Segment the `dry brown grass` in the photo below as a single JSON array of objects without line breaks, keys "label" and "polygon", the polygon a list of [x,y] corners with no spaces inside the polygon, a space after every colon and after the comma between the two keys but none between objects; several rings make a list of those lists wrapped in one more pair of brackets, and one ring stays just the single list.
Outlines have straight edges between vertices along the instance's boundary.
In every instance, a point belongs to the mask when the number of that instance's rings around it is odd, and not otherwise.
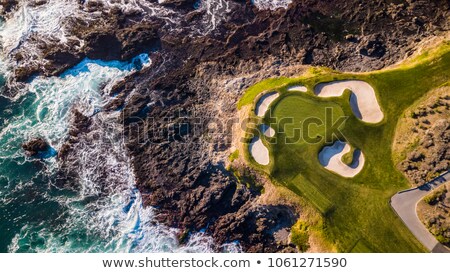
[{"label": "dry brown grass", "polygon": [[[427,154],[427,150],[425,147],[421,147],[421,142],[432,126],[441,120],[450,120],[450,111],[449,107],[450,101],[450,86],[443,86],[429,92],[422,98],[415,103],[404,112],[403,117],[399,119],[394,138],[392,149],[392,155],[394,163],[398,167],[401,162],[407,158],[408,154],[414,151],[420,153]],[[447,104],[432,108],[430,108],[438,102],[443,102]],[[416,113],[425,112],[424,116],[417,116]],[[435,176],[431,171],[429,179]],[[448,99],[442,99],[446,97]]]},{"label": "dry brown grass", "polygon": [[432,196],[433,202],[425,202],[426,197],[418,203],[417,208],[417,213],[420,219],[425,226],[429,229],[431,233],[435,235],[437,239],[446,245],[450,247],[450,185],[443,185],[433,191],[429,196]]}]

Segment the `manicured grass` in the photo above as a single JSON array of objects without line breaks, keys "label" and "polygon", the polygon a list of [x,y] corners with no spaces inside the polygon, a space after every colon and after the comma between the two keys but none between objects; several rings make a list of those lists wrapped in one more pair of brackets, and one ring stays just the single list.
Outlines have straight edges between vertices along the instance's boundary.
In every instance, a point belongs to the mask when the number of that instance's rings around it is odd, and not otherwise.
[{"label": "manicured grass", "polygon": [[305,95],[301,94],[291,94],[281,99],[272,107],[273,111],[273,121],[280,125],[277,132],[283,132],[283,136],[292,141],[290,142],[297,140],[301,142],[309,141],[316,141],[314,139],[326,137],[326,128],[325,123],[334,124],[340,117],[344,116],[344,112],[338,104],[331,102],[321,100],[315,97]]},{"label": "manicured grass", "polygon": [[350,252],[353,253],[369,253],[374,252],[367,246],[365,241],[361,239],[356,244],[352,249]]},{"label": "manicured grass", "polygon": [[341,159],[344,164],[351,165],[353,163],[354,157],[355,149],[352,145],[350,151],[342,156],[342,159]]},{"label": "manicured grass", "polygon": [[239,110],[243,105],[250,104],[254,101],[255,97],[264,90],[268,90],[274,88],[284,85],[289,79],[287,78],[282,77],[280,78],[273,78],[262,81],[254,85],[247,89],[245,93],[239,101],[237,105],[237,106]]},{"label": "manicured grass", "polygon": [[[389,202],[391,196],[401,189],[406,189],[410,185],[403,176],[396,170],[392,161],[392,142],[397,122],[402,115],[405,109],[430,90],[449,81],[450,61],[450,43],[444,42],[440,47],[395,68],[368,73],[356,74],[348,74],[318,69],[303,77],[292,79],[280,78],[262,82],[250,88],[239,103],[238,107],[255,102],[255,98],[261,91],[276,90],[282,95],[273,103],[272,112],[279,117],[292,116],[297,123],[303,120],[305,115],[311,115],[323,118],[321,114],[324,107],[329,106],[338,116],[345,115],[349,116],[342,129],[343,136],[333,136],[334,139],[339,138],[362,150],[367,160],[361,173],[350,180],[332,173],[323,168],[318,161],[318,153],[325,144],[325,137],[316,143],[309,143],[302,141],[294,143],[285,143],[286,136],[292,136],[293,129],[301,130],[301,126],[282,126],[277,122],[277,143],[264,140],[270,151],[271,162],[266,168],[249,161],[256,168],[266,172],[275,183],[286,187],[299,196],[304,197],[321,212],[325,220],[327,238],[336,245],[339,251],[346,252],[354,251],[359,252],[421,252],[426,251],[391,209]],[[380,124],[366,124],[353,116],[349,104],[349,95],[347,91],[342,97],[324,99],[315,97],[312,91],[316,83],[340,79],[358,79],[366,81],[374,87],[385,118]],[[288,94],[287,87],[295,84],[302,84],[309,88],[307,93]],[[319,129],[312,134],[327,136],[325,132]],[[267,116],[261,121],[268,122],[273,120]],[[248,116],[254,117],[253,111]],[[246,153],[246,159],[251,157]]]}]

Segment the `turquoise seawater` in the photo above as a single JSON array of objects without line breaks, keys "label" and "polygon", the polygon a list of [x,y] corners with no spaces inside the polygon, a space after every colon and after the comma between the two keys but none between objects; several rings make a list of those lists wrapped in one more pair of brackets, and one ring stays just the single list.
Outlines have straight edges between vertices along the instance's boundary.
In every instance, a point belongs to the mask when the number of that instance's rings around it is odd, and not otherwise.
[{"label": "turquoise seawater", "polygon": [[[77,189],[66,188],[56,181],[56,174],[60,163],[54,155],[43,158],[27,158],[21,147],[22,143],[34,137],[44,137],[57,152],[65,140],[68,132],[71,109],[76,108],[88,116],[93,116],[94,129],[103,134],[112,126],[118,126],[118,113],[104,113],[101,108],[111,98],[106,91],[132,71],[140,69],[149,62],[148,55],[143,54],[127,62],[114,61],[110,62],[96,61],[87,59],[65,72],[59,77],[37,77],[31,80],[19,94],[13,98],[0,95],[0,252],[173,252],[177,251],[202,252],[211,250],[212,240],[202,233],[192,234],[188,243],[182,246],[178,245],[176,230],[160,225],[153,220],[153,209],[142,207],[142,199],[134,184],[134,178],[123,145],[115,135],[121,129],[113,130],[102,139],[89,138],[80,142],[77,146],[76,162],[78,167]],[[224,247],[232,252],[234,245]],[[107,189],[100,185],[106,181]],[[108,176],[104,177],[105,169]]]},{"label": "turquoise seawater", "polygon": [[[36,77],[20,86],[18,94],[12,97],[5,87],[9,83],[15,63],[10,59],[18,51],[23,54],[23,60],[31,62],[39,58],[40,50],[34,41],[58,41],[62,44],[69,39],[65,30],[66,18],[80,18],[89,21],[91,14],[80,10],[78,5],[72,5],[67,1],[48,1],[42,5],[27,5],[27,1],[20,1],[18,8],[8,16],[6,21],[0,16],[0,252],[212,252],[213,240],[202,231],[190,234],[186,244],[180,245],[177,238],[179,231],[157,223],[154,219],[154,208],[143,207],[142,197],[136,188],[131,164],[121,137],[120,111],[104,112],[103,107],[113,98],[109,92],[116,83],[132,73],[148,65],[151,61],[146,53],[127,61],[102,61],[85,59],[58,77]],[[91,118],[90,132],[79,139],[69,160],[76,168],[76,177],[67,185],[58,173],[62,164],[55,155],[68,138],[72,109],[76,109]],[[45,138],[54,150],[40,158],[28,158],[21,147],[24,142],[37,137]],[[170,17],[171,12],[157,3],[147,1],[144,5],[149,5],[155,13]],[[115,6],[125,9],[142,7],[134,7],[134,1],[116,1]],[[241,251],[237,243],[222,245],[222,251]]]}]

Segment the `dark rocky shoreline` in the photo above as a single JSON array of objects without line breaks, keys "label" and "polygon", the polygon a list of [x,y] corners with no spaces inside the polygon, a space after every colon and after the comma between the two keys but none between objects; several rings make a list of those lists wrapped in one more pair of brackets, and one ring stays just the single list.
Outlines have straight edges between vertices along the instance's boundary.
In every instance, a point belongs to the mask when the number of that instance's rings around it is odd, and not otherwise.
[{"label": "dark rocky shoreline", "polygon": [[[259,192],[241,185],[233,175],[225,169],[226,154],[231,146],[230,137],[226,130],[210,133],[207,126],[196,127],[194,120],[200,119],[203,125],[220,120],[229,120],[238,116],[235,104],[245,88],[267,77],[290,76],[302,71],[302,65],[318,65],[346,71],[367,71],[382,68],[395,63],[412,54],[419,42],[450,29],[450,5],[448,1],[334,1],[294,1],[288,10],[259,11],[248,1],[231,1],[231,11],[224,22],[208,35],[198,35],[193,32],[193,26],[202,24],[202,12],[193,9],[191,0],[175,0],[167,6],[174,10],[180,23],[176,30],[162,19],[146,17],[139,13],[127,14],[119,10],[103,11],[101,5],[85,7],[88,11],[102,10],[98,26],[90,26],[79,20],[68,18],[72,26],[73,35],[86,42],[79,50],[75,41],[62,47],[44,43],[42,59],[35,62],[35,66],[21,66],[21,50],[16,51],[12,58],[18,63],[15,76],[18,81],[23,81],[36,74],[57,75],[85,57],[93,59],[128,59],[137,54],[151,51],[152,65],[133,74],[115,86],[112,92],[118,96],[103,110],[110,111],[121,109],[128,152],[132,159],[138,187],[143,196],[145,204],[158,208],[158,221],[188,231],[204,229],[220,244],[239,240],[244,250],[250,252],[296,251],[293,245],[275,240],[274,232],[291,227],[298,215],[289,205],[258,205]],[[68,141],[64,153],[70,153],[72,144]],[[46,60],[47,66],[39,65],[42,60]],[[151,141],[143,141],[145,133]],[[168,127],[168,120],[175,127]]]}]

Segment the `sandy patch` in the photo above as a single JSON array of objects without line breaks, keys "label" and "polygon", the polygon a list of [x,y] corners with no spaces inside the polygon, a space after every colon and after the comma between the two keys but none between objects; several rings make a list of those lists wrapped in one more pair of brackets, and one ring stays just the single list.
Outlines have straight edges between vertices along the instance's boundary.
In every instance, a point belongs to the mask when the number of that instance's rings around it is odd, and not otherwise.
[{"label": "sandy patch", "polygon": [[346,89],[352,90],[352,94],[350,98],[350,105],[355,116],[365,122],[372,123],[378,123],[383,119],[384,115],[377,100],[373,87],[364,81],[356,80],[345,80],[341,81],[336,81],[328,83],[321,83],[316,86],[314,91],[317,96],[322,97],[340,97]]},{"label": "sandy patch", "polygon": [[355,151],[353,163],[350,166],[342,162],[342,157],[351,150],[350,144],[340,141],[336,141],[333,145],[329,146],[325,146],[319,153],[319,158],[320,164],[324,166],[326,169],[336,173],[344,177],[353,177],[361,171],[365,163],[365,159],[363,153],[359,150]]},{"label": "sandy patch", "polygon": [[298,86],[294,86],[289,88],[288,91],[306,92],[307,92],[307,88],[305,86],[299,85]]},{"label": "sandy patch", "polygon": [[255,112],[256,115],[260,117],[263,117],[267,111],[270,105],[279,95],[277,92],[270,92],[261,96],[256,105]]},{"label": "sandy patch", "polygon": [[274,137],[275,135],[275,130],[271,127],[270,126],[265,124],[261,124],[260,126],[260,130],[265,136],[270,137]]},{"label": "sandy patch", "polygon": [[267,148],[264,145],[262,141],[259,137],[254,137],[251,142],[249,146],[249,149],[250,153],[256,162],[261,165],[268,165],[269,163],[269,152]]}]

